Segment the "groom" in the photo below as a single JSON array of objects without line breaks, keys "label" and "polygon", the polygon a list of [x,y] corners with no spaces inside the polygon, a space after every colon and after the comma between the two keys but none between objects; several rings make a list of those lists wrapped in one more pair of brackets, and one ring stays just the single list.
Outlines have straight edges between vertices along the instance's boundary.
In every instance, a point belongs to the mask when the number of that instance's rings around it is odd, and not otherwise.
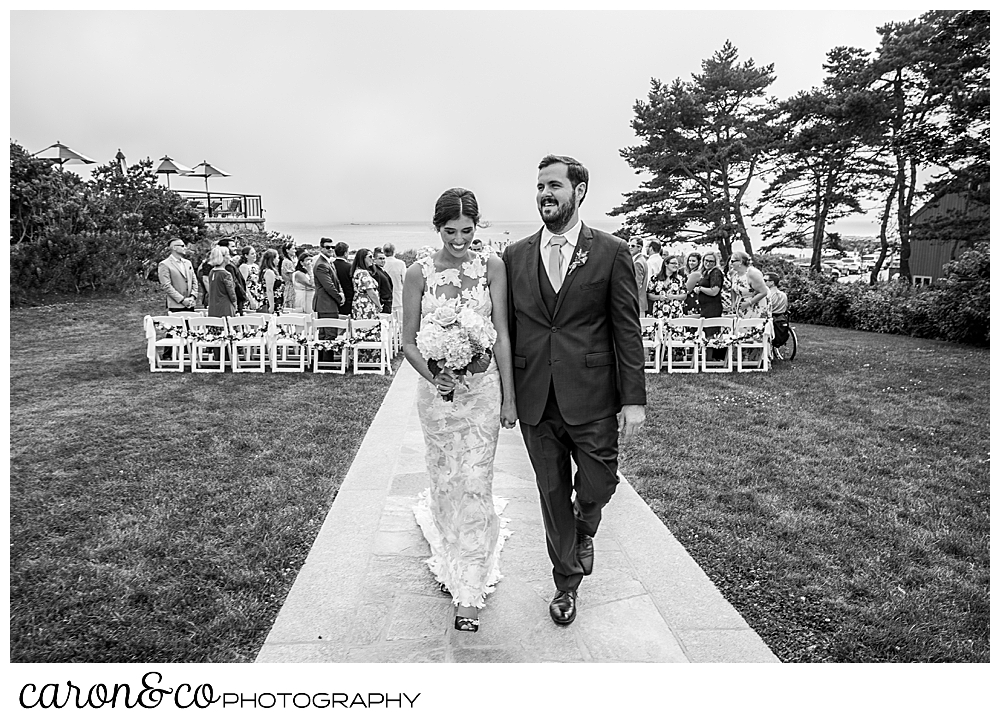
[{"label": "groom", "polygon": [[[505,249],[504,256],[508,279],[509,320],[518,416],[527,450],[536,476],[556,592],[549,609],[554,623],[567,626],[575,620],[577,591],[584,575],[591,574],[594,557],[593,539],[601,519],[601,510],[616,490],[619,431],[628,439],[644,423],[646,398],[638,296],[631,255],[626,244],[612,235],[588,227],[579,220],[579,208],[587,193],[589,171],[572,157],[548,155],[539,164],[536,201],[545,228]],[[571,457],[578,467],[575,477],[571,476]]]}]

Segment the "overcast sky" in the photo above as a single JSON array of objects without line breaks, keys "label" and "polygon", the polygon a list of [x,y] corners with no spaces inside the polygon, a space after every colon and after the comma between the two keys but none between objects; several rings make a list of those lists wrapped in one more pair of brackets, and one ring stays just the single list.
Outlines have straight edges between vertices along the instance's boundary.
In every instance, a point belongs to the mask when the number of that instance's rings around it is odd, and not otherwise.
[{"label": "overcast sky", "polygon": [[[537,219],[533,198],[537,163],[546,152],[574,155],[592,171],[584,218],[602,218],[638,180],[618,151],[636,142],[630,127],[634,101],[646,98],[651,79],[688,79],[728,38],[744,58],[774,65],[777,78],[770,91],[782,98],[820,83],[826,51],[840,44],[876,49],[878,25],[919,17],[923,7],[890,10],[746,11],[289,12],[220,11],[216,12],[15,12],[11,13],[10,137],[34,153],[57,140],[102,163],[112,159],[120,147],[129,162],[168,155],[190,167],[206,159],[232,175],[210,180],[212,190],[261,194],[268,219],[286,221],[423,221],[430,217],[434,200],[446,187],[463,186],[475,191],[486,219],[515,221]],[[172,178],[174,188],[203,188],[203,180]],[[86,175],[86,166],[66,166]]]}]

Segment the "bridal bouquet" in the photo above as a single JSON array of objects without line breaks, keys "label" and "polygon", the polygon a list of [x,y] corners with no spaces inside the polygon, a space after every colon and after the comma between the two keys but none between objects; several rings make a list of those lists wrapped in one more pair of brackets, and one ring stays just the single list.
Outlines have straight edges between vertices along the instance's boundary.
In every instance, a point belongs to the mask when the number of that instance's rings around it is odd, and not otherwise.
[{"label": "bridal bouquet", "polygon": [[[492,355],[492,347],[496,340],[496,331],[491,321],[468,307],[461,304],[459,298],[445,300],[434,311],[423,318],[416,338],[417,348],[427,361],[429,370],[436,376],[443,368],[451,368],[461,379],[468,373],[479,373],[488,369]],[[445,401],[453,401],[453,391],[444,396]]]}]

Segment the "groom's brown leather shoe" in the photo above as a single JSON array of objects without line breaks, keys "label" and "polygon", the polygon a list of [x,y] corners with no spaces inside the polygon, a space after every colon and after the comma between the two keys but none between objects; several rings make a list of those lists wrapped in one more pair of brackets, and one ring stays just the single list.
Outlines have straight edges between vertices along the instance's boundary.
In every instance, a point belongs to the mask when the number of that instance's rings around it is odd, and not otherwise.
[{"label": "groom's brown leather shoe", "polygon": [[593,569],[594,555],[594,548],[593,537],[584,533],[578,532],[576,549],[577,553],[577,559],[583,570],[583,575],[590,575]]},{"label": "groom's brown leather shoe", "polygon": [[550,615],[555,623],[562,626],[571,624],[574,620],[576,616],[576,603],[577,593],[574,591],[557,591],[556,595],[551,602],[549,607]]}]

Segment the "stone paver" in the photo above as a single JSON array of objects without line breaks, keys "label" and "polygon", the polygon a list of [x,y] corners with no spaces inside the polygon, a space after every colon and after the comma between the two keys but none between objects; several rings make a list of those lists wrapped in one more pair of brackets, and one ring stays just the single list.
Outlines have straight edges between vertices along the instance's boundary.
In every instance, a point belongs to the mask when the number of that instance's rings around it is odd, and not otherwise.
[{"label": "stone paver", "polygon": [[604,515],[599,535],[595,539],[595,570],[580,586],[578,620],[564,629],[551,623],[547,605],[554,593],[534,477],[518,430],[501,430],[495,468],[494,493],[509,500],[504,514],[513,533],[506,543],[500,561],[504,576],[482,612],[480,632],[473,634],[454,631],[451,600],[439,592],[423,560],[430,552],[410,512],[417,494],[428,486],[420,427],[415,402],[417,375],[404,361],[365,438],[309,554],[257,658],[257,662],[778,662],[775,656],[722,595],[624,478]]}]

